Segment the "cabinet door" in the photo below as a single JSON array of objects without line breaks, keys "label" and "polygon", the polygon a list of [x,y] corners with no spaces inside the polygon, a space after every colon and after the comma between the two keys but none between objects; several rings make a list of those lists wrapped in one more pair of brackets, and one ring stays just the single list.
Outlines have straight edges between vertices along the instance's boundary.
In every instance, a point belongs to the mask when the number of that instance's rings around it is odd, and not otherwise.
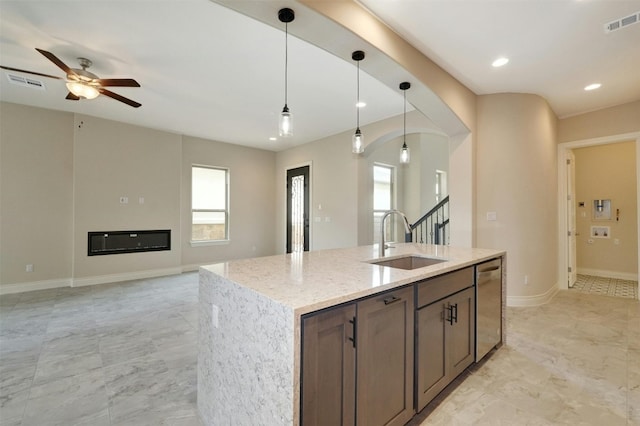
[{"label": "cabinet door", "polygon": [[303,328],[301,402],[301,424],[306,426],[317,425],[355,425],[355,372],[356,352],[353,341],[355,328],[356,304],[350,304],[304,318],[302,324]]},{"label": "cabinet door", "polygon": [[416,405],[418,411],[422,410],[429,402],[473,362],[475,351],[475,291],[472,287],[417,310],[417,344],[416,358],[417,368]]},{"label": "cabinet door", "polygon": [[475,355],[475,288],[470,288],[450,297],[447,301],[451,307],[454,315],[454,319],[447,329],[447,339],[448,357],[450,364],[451,381],[467,368],[474,361]]},{"label": "cabinet door", "polygon": [[422,410],[437,394],[445,388],[448,383],[447,368],[447,361],[445,355],[446,327],[450,324],[445,321],[446,302],[440,301],[417,310],[416,326],[417,348],[416,352],[417,374],[416,398],[418,411]]},{"label": "cabinet door", "polygon": [[358,353],[357,364],[357,424],[369,426],[386,425],[403,425],[411,419],[414,413],[413,407],[414,313],[414,295],[412,287],[406,287],[360,301],[357,306],[357,349]]}]

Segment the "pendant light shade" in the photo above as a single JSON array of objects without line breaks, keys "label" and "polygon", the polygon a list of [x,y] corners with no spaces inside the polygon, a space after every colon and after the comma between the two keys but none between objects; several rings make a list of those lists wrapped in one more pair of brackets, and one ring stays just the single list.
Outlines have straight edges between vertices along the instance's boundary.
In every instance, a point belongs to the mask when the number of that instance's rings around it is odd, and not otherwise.
[{"label": "pendant light shade", "polygon": [[400,160],[399,158],[401,164],[408,164],[410,161],[410,150],[406,143],[406,92],[411,86],[409,82],[400,83],[399,87],[404,93],[404,101],[403,124],[403,145],[400,152]]},{"label": "pendant light shade", "polygon": [[288,107],[287,101],[288,99],[288,24],[294,20],[295,16],[294,11],[289,8],[284,8],[279,10],[278,15],[279,20],[285,24],[285,71],[284,75],[285,79],[285,100],[283,109],[280,115],[279,126],[279,133],[281,137],[289,137],[293,135],[293,128],[292,115]]},{"label": "pendant light shade", "polygon": [[280,115],[279,128],[279,135],[283,137],[287,137],[292,136],[293,132],[292,120],[292,116],[288,108],[286,103]]},{"label": "pendant light shade", "polygon": [[364,150],[364,142],[362,133],[359,127],[359,111],[361,106],[360,101],[360,91],[359,78],[360,70],[359,65],[360,61],[364,59],[365,55],[363,51],[354,51],[352,54],[352,58],[357,64],[357,90],[356,113],[357,123],[356,130],[352,138],[352,152],[356,154],[361,154]]}]

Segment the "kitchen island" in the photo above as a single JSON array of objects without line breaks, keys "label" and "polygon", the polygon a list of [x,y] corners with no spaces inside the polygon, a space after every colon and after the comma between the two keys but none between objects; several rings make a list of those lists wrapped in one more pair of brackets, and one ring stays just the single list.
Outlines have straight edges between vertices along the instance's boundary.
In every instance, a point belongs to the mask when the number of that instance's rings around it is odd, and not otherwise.
[{"label": "kitchen island", "polygon": [[[300,421],[301,333],[302,318],[308,314],[354,301],[472,266],[487,260],[506,256],[505,251],[405,243],[387,250],[386,260],[411,255],[445,260],[433,265],[410,270],[371,264],[379,258],[377,245],[351,248],[316,251],[232,261],[200,268],[198,384],[198,410],[206,425],[230,424],[239,425],[297,425]],[[503,343],[505,339],[503,326],[501,333]],[[504,302],[501,310],[504,317]]]}]

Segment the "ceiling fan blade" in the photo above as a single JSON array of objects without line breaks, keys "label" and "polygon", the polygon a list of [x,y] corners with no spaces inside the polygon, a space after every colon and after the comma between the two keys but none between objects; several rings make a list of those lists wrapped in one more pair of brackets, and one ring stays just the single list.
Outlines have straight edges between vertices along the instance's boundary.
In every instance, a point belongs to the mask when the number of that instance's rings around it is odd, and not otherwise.
[{"label": "ceiling fan blade", "polygon": [[98,89],[100,93],[104,95],[127,104],[135,108],[137,108],[141,106],[141,104],[132,100],[122,96],[103,88],[99,88],[101,89]]},{"label": "ceiling fan blade", "polygon": [[74,94],[70,92],[69,92],[66,97],[65,99],[70,100],[74,100],[76,101],[80,99],[79,97]]},{"label": "ceiling fan blade", "polygon": [[61,77],[55,76],[50,75],[36,72],[19,69],[0,65],[0,68],[11,71],[13,71],[31,74],[50,78],[57,79],[62,79]]},{"label": "ceiling fan blade", "polygon": [[75,75],[76,73],[63,62],[52,53],[38,48],[35,49],[39,52],[64,71],[66,74],[70,74]]},{"label": "ceiling fan blade", "polygon": [[132,79],[97,79],[98,84],[104,87],[112,86],[123,87],[140,87],[140,84],[136,80]]}]

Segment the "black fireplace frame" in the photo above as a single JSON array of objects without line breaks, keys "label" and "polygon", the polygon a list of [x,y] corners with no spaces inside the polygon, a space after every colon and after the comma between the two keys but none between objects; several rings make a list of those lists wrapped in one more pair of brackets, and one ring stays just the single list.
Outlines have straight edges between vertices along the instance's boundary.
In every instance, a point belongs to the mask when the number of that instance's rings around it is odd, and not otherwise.
[{"label": "black fireplace frame", "polygon": [[112,231],[88,232],[88,256],[109,255],[116,254],[146,252],[171,250],[171,229],[165,230],[148,230],[126,231]]}]

